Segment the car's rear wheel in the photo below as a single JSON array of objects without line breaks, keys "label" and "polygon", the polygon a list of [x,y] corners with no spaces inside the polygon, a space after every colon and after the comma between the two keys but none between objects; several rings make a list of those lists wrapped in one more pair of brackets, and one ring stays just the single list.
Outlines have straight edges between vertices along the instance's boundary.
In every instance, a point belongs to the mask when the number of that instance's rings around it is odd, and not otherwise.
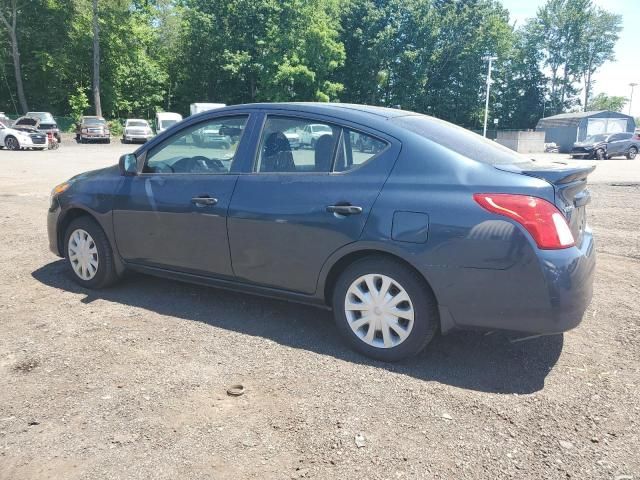
[{"label": "car's rear wheel", "polygon": [[439,321],[436,301],[428,286],[419,274],[397,261],[387,258],[368,257],[354,262],[340,275],[335,285],[332,299],[334,315],[338,328],[351,346],[360,353],[379,360],[388,361],[396,361],[417,354],[431,341],[438,329]]},{"label": "car's rear wheel", "polygon": [[15,137],[11,136],[7,136],[5,139],[5,147],[9,150],[18,150],[20,149],[20,145],[18,141]]},{"label": "car's rear wheel", "polygon": [[638,151],[639,150],[635,147],[630,147],[626,155],[627,159],[635,159],[637,155]]},{"label": "car's rear wheel", "polygon": [[595,158],[599,160],[602,160],[606,158],[606,155],[604,150],[602,149],[597,149],[595,153]]},{"label": "car's rear wheel", "polygon": [[88,216],[76,218],[68,227],[65,236],[65,256],[70,270],[75,281],[86,288],[102,288],[113,284],[118,278],[114,263],[112,248],[104,232],[97,222]]}]

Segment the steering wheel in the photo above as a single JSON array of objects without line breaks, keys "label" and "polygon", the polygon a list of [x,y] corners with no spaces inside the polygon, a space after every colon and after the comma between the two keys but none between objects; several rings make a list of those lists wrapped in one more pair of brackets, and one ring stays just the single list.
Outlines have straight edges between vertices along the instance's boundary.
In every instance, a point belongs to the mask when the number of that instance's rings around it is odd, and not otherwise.
[{"label": "steering wheel", "polygon": [[175,173],[175,172],[174,168],[170,165],[165,163],[160,163],[154,167],[155,173]]},{"label": "steering wheel", "polygon": [[202,161],[209,167],[219,172],[226,172],[226,168],[225,168],[223,163],[218,159],[211,159],[204,156],[195,156],[190,159],[194,162]]}]

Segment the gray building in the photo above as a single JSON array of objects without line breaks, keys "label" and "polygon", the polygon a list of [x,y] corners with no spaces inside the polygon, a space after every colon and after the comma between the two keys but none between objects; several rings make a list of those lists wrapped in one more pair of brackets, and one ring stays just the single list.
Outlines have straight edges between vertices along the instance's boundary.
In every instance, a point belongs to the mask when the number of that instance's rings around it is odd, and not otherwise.
[{"label": "gray building", "polygon": [[635,122],[633,117],[618,112],[608,111],[593,111],[591,112],[580,112],[560,114],[540,119],[536,127],[536,131],[545,131],[545,143],[555,142],[559,147],[559,151],[565,153],[570,152],[574,142],[582,141],[589,136],[604,133],[634,132]]}]

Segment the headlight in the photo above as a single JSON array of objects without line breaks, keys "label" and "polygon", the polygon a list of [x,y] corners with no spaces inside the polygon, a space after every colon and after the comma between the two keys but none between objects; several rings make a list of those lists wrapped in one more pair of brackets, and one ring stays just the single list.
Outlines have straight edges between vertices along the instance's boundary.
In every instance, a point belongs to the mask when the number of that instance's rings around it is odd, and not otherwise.
[{"label": "headlight", "polygon": [[71,186],[71,182],[64,182],[60,184],[56,186],[55,186],[51,192],[51,197],[54,197],[64,192]]},{"label": "headlight", "polygon": [[108,134],[106,135],[110,134],[110,130],[106,129],[105,132],[105,134]]},{"label": "headlight", "polygon": [[86,128],[82,128],[81,131],[83,133],[88,133],[88,129]]}]

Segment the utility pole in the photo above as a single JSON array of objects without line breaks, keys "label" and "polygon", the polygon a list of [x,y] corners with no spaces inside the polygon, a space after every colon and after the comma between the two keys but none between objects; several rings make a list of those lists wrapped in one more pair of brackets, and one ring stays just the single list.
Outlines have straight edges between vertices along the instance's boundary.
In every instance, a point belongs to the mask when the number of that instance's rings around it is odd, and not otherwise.
[{"label": "utility pole", "polygon": [[637,83],[630,83],[629,85],[631,88],[631,92],[629,102],[629,115],[631,115],[632,108],[632,104],[634,87],[638,85]]},{"label": "utility pole", "polygon": [[492,82],[491,77],[492,68],[492,64],[493,60],[497,60],[497,57],[488,55],[484,57],[483,56],[483,60],[488,61],[488,69],[486,85],[487,85],[486,92],[486,100],[485,105],[484,122],[483,135],[486,139],[487,129],[488,112],[489,104],[490,86]]}]

